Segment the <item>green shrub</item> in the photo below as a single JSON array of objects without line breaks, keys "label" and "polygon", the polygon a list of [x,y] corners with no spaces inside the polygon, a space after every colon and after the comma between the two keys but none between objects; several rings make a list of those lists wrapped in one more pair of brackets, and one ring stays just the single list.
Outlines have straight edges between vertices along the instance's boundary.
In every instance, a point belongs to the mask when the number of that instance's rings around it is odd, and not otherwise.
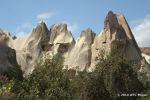
[{"label": "green shrub", "polygon": [[14,85],[14,81],[13,80],[9,80],[6,76],[0,75],[0,100],[8,100],[12,98],[13,98],[14,95],[11,91],[11,90]]},{"label": "green shrub", "polygon": [[9,68],[9,70],[5,72],[4,73],[3,75],[7,76],[10,80],[13,79],[22,80],[23,78],[23,74],[21,68],[20,70],[20,66],[17,66],[13,68]]},{"label": "green shrub", "polygon": [[[104,83],[105,90],[106,89],[109,93],[111,98],[119,100],[123,97],[121,97],[117,96],[123,93],[128,94],[136,93],[134,94],[142,93],[144,90],[144,88],[142,84],[138,79],[137,74],[126,60],[124,60],[122,56],[118,54],[119,53],[114,51],[106,58],[108,59],[100,59],[99,63],[96,66],[96,68],[94,72],[92,73],[99,74],[101,76]],[[127,96],[129,97],[124,98],[123,96],[124,100],[132,99],[136,99],[139,97],[133,97]]]},{"label": "green shrub", "polygon": [[143,86],[138,79],[137,76],[136,72],[134,72],[134,71],[128,62],[123,59],[121,55],[119,55],[114,52],[105,58],[100,58],[98,63],[96,66],[95,70],[92,72],[88,72],[85,70],[81,72],[78,72],[78,76],[77,74],[72,80],[72,85],[75,90],[74,97],[75,95],[75,100],[116,100],[127,100],[131,99],[135,100],[139,97],[122,97],[118,96],[121,95],[123,93],[129,94],[136,93],[134,94],[143,93],[144,88]]},{"label": "green shrub", "polygon": [[57,100],[67,100],[72,99],[72,89],[70,88],[71,84],[71,83],[67,75],[66,70],[62,70],[63,66],[63,59],[60,55],[56,55],[53,59],[46,59],[44,63],[38,63],[36,66],[34,71],[33,72],[27,79],[23,80],[23,82],[16,82],[15,87],[14,85],[13,91],[15,92],[16,96],[16,98],[23,98],[31,100],[34,99],[40,99]]},{"label": "green shrub", "polygon": [[[115,54],[111,54],[106,58],[101,58],[96,66],[96,69],[92,72],[87,72],[86,70],[82,71],[79,71],[63,69],[63,58],[59,55],[54,56],[53,59],[46,59],[44,62],[42,61],[36,64],[35,68],[32,74],[28,76],[29,77],[21,81],[16,80],[15,83],[11,89],[11,92],[15,93],[14,94],[14,98],[18,100],[24,100],[22,99],[33,100],[85,100],[129,100],[131,97],[123,98],[123,99],[117,95],[124,93],[142,93],[144,89],[142,84],[141,84],[137,78],[137,74],[136,73],[132,68],[120,55]],[[131,98],[134,100],[138,99],[138,97],[133,97]]]}]

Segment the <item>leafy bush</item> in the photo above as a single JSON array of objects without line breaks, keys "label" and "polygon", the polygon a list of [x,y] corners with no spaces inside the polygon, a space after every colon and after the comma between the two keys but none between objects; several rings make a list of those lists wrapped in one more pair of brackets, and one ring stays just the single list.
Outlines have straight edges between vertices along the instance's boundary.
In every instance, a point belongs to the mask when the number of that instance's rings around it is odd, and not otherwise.
[{"label": "leafy bush", "polygon": [[[107,57],[105,58],[100,58],[98,64],[96,65],[96,69],[92,72],[82,71],[84,72],[78,72],[78,75],[73,79],[73,83],[75,87],[76,93],[75,91],[76,96],[76,100],[117,100],[122,100],[122,97],[118,96],[123,93],[129,94],[136,93],[134,94],[142,93],[144,89],[143,85],[140,82],[137,77],[137,75],[132,68],[128,63],[128,62],[123,59],[122,56],[119,55],[114,52]],[[127,96],[129,97],[123,97],[123,100],[134,99],[136,100],[139,97],[131,97]]]},{"label": "leafy bush", "polygon": [[13,68],[9,68],[9,70],[4,72],[3,75],[7,76],[9,79],[13,79],[22,80],[23,78],[22,69],[21,71],[20,66],[17,66]]},{"label": "leafy bush", "polygon": [[11,91],[12,88],[14,84],[14,81],[13,80],[9,80],[6,76],[0,75],[0,100],[6,100],[11,99],[14,95]]},{"label": "leafy bush", "polygon": [[[15,82],[8,84],[8,89],[7,93],[10,93],[14,96],[10,96],[14,99],[20,100],[38,100],[36,99],[45,100],[115,100],[121,100],[123,99],[117,95],[121,94],[119,93],[141,93],[144,89],[142,85],[137,78],[136,72],[134,72],[134,71],[130,65],[126,61],[122,59],[120,55],[115,54],[111,53],[107,58],[108,59],[104,58],[99,59],[99,63],[96,65],[96,69],[92,72],[87,72],[86,70],[82,71],[79,71],[63,69],[63,58],[59,54],[53,57],[52,59],[48,58],[44,61],[42,61],[36,64],[35,68],[32,74],[28,76],[28,78],[21,80],[15,80]],[[124,98],[123,100],[128,100],[131,98],[127,97],[129,98]],[[7,84],[2,86],[7,87]],[[134,97],[133,100],[138,98]]]},{"label": "leafy bush", "polygon": [[35,69],[31,75],[26,79],[22,82],[16,82],[15,87],[14,85],[13,91],[14,91],[16,95],[16,98],[35,99],[42,99],[59,100],[61,99],[65,100],[72,99],[72,89],[70,88],[71,84],[71,83],[67,75],[66,70],[62,70],[63,66],[63,60],[61,56],[60,55],[56,55],[53,59],[46,59],[44,63],[39,63],[37,64]]},{"label": "leafy bush", "polygon": [[0,100],[12,100],[13,97],[14,99],[14,93],[11,91],[14,86],[15,82],[14,80],[20,80],[20,82],[23,78],[22,72],[19,66],[15,66],[17,67],[10,68],[6,71],[0,74]]},{"label": "leafy bush", "polygon": [[[106,58],[108,59],[100,59],[99,63],[96,65],[96,69],[95,69],[94,73],[99,73],[103,80],[104,84],[104,86],[109,93],[111,97],[111,98],[115,99],[120,100],[122,97],[118,96],[124,93],[126,94],[130,94],[134,93],[135,94],[142,93],[144,90],[145,89],[142,84],[138,79],[137,72],[134,71],[132,66],[116,51],[114,51]],[[131,99],[136,99],[139,97],[137,96],[133,97],[127,96],[129,97],[123,97],[126,100],[133,98]]]}]

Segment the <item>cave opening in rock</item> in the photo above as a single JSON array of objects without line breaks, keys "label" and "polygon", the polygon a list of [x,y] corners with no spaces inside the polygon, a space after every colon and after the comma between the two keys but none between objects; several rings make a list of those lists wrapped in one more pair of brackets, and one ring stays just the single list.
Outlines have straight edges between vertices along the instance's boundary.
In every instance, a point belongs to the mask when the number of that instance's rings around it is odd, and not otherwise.
[{"label": "cave opening in rock", "polygon": [[59,53],[63,53],[67,52],[69,48],[69,44],[67,43],[63,43],[59,45],[58,51]]}]

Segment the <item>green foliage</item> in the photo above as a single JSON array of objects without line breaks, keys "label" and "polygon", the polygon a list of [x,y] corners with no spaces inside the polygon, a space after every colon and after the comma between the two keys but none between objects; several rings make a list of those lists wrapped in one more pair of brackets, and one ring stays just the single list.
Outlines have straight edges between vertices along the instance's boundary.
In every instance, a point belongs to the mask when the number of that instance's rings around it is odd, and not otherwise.
[{"label": "green foliage", "polygon": [[0,100],[12,100],[13,97],[14,99],[14,93],[11,91],[14,86],[15,82],[14,80],[20,80],[20,82],[23,78],[22,72],[19,66],[15,66],[17,67],[10,68],[6,71],[4,73],[0,74]]},{"label": "green foliage", "polygon": [[6,100],[10,99],[14,96],[12,92],[11,91],[11,90],[14,85],[14,81],[13,80],[9,80],[6,76],[0,75],[0,100]]},{"label": "green foliage", "polygon": [[134,94],[142,93],[144,89],[143,85],[140,82],[137,77],[137,75],[132,68],[128,63],[128,62],[123,59],[121,55],[116,54],[116,52],[114,52],[105,58],[100,58],[98,64],[96,65],[96,69],[92,72],[88,72],[84,70],[83,72],[78,72],[78,75],[73,78],[72,85],[73,83],[73,87],[76,91],[75,92],[75,100],[116,100],[127,100],[131,99],[135,100],[139,98],[140,97],[119,97],[118,95],[122,94],[123,93],[129,94],[136,93]]},{"label": "green foliage", "polygon": [[[108,59],[100,59],[99,63],[96,65],[96,69],[95,69],[94,73],[99,73],[102,78],[103,82],[104,82],[104,86],[109,93],[111,97],[111,98],[120,100],[123,97],[118,97],[118,93],[119,95],[123,93],[129,94],[136,93],[134,94],[142,93],[144,90],[144,88],[142,84],[138,79],[137,74],[137,72],[135,72],[127,61],[123,59],[122,55],[120,55],[117,51],[113,51],[107,58]],[[139,97],[131,97],[127,96],[129,97],[123,98],[126,100],[133,98],[131,99],[136,99]]]},{"label": "green foliage", "polygon": [[[118,94],[123,93],[141,93],[144,89],[142,85],[137,78],[137,75],[132,68],[121,56],[116,54],[117,53],[112,53],[111,55],[106,58],[100,58],[95,70],[92,72],[87,72],[86,70],[82,71],[79,71],[63,69],[63,60],[62,56],[58,55],[56,55],[51,59],[46,59],[44,62],[42,61],[36,64],[35,68],[32,74],[27,77],[29,78],[24,79],[20,81],[20,80],[11,81],[7,84],[2,85],[1,88],[4,92],[0,92],[5,94],[9,93],[12,94],[12,98],[16,100],[70,100],[129,100],[130,98],[128,97],[123,99],[120,97],[118,97]],[[133,100],[138,98],[134,97]]]},{"label": "green foliage", "polygon": [[21,71],[20,66],[17,66],[13,68],[9,68],[9,70],[3,73],[5,74],[2,75],[6,75],[9,79],[13,79],[13,78],[18,80],[22,80],[23,78],[22,69]]},{"label": "green foliage", "polygon": [[20,83],[21,82],[16,82],[15,87],[14,85],[13,91],[15,92],[16,96],[16,98],[20,98],[31,99],[40,99],[57,100],[68,100],[72,99],[72,89],[70,88],[71,84],[71,83],[67,75],[66,70],[62,70],[63,66],[63,60],[61,56],[60,55],[56,55],[53,59],[46,59],[44,64],[40,63],[37,64],[35,69],[33,72],[27,79]]},{"label": "green foliage", "polygon": [[88,72],[84,70],[85,71],[79,72],[78,73],[77,77],[76,75],[72,82],[73,86],[74,87],[71,87],[75,89],[75,93],[74,94],[75,100],[111,100],[111,99],[108,92],[105,88],[102,78],[99,73],[89,72]]}]

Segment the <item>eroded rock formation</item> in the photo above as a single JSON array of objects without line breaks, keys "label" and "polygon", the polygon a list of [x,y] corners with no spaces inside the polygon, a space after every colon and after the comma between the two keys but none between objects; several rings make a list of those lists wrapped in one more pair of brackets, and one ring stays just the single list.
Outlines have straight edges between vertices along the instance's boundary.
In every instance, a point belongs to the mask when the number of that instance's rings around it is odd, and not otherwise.
[{"label": "eroded rock formation", "polygon": [[[104,27],[103,32],[97,35],[90,29],[89,28],[81,32],[80,37],[79,37],[76,42],[69,30],[68,32],[67,26],[66,24],[52,25],[50,29],[49,30],[44,22],[38,23],[38,25],[32,30],[31,34],[27,34],[26,36],[13,38],[8,34],[0,34],[0,40],[3,40],[9,47],[13,48],[16,52],[17,61],[21,68],[24,72],[25,76],[32,72],[34,68],[34,64],[38,59],[47,57],[52,56],[58,53],[62,55],[64,58],[64,66],[70,68],[77,68],[81,70],[87,69],[92,71],[97,63],[98,59],[101,55],[99,54],[103,54],[104,57],[108,55],[113,49],[117,49],[119,54],[121,54],[123,58],[131,62],[140,62],[140,65],[143,59],[141,55],[141,52],[136,42],[129,26],[124,16],[115,14],[111,11],[109,11],[105,19],[104,23]],[[140,66],[136,69],[139,70]]]},{"label": "eroded rock formation", "polygon": [[91,48],[92,48],[92,56],[91,63],[92,61],[91,67],[94,67],[98,59],[97,58],[99,53],[103,52],[104,56],[108,55],[113,49],[116,49],[126,60],[131,61],[140,61],[142,58],[141,53],[139,49],[131,31],[125,18],[121,15],[117,15],[115,14],[111,11],[109,11],[105,19],[104,24],[104,28],[103,32],[96,37],[93,44]]},{"label": "eroded rock formation", "polygon": [[22,75],[21,69],[20,71],[19,68],[20,67],[17,62],[16,57],[16,51],[8,46],[7,44],[10,39],[10,34],[7,32],[0,31],[0,74],[4,75],[8,75],[10,79],[11,78],[14,77],[18,79],[21,79]]},{"label": "eroded rock formation", "polygon": [[84,70],[85,68],[89,68],[91,63],[91,54],[92,56],[91,46],[94,40],[96,34],[90,29],[89,28],[81,32],[80,36],[75,45],[72,49],[68,56],[66,57],[65,64],[66,65],[70,68],[76,68],[74,69],[78,68],[80,70]]}]

